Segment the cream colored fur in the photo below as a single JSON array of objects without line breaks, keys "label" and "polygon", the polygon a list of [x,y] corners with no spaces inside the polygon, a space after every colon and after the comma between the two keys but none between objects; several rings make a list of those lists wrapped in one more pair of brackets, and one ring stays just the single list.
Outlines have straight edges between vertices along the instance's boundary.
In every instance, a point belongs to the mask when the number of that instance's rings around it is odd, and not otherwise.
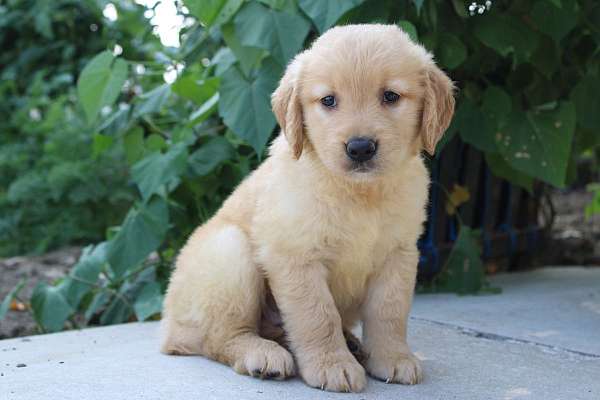
[{"label": "cream colored fur", "polygon": [[[450,121],[454,107],[452,82],[433,63],[431,55],[394,25],[353,25],[331,29],[292,61],[273,96],[273,109],[283,132],[271,145],[269,158],[236,189],[215,216],[193,233],[178,257],[164,303],[162,352],[173,354],[200,354],[232,366],[238,373],[281,379],[297,373],[311,386],[333,391],[362,391],[366,384],[365,372],[387,382],[414,384],[422,379],[421,366],[406,344],[406,326],[414,289],[418,256],[417,243],[425,218],[429,177],[420,154],[423,148],[431,153]],[[379,142],[374,169],[369,172],[353,172],[343,145],[353,136],[371,136]],[[363,324],[362,347],[367,356],[363,367],[349,351],[343,334],[361,320]],[[285,336],[265,317],[271,293],[281,314]],[[392,90],[402,96],[396,104],[382,104],[383,91]],[[326,95],[335,95],[339,105],[328,110],[319,100]]]}]

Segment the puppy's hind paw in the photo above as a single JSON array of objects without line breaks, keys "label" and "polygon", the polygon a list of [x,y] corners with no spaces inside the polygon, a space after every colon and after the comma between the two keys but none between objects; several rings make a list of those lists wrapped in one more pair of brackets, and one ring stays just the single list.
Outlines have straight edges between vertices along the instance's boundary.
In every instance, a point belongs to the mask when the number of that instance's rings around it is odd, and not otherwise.
[{"label": "puppy's hind paw", "polygon": [[295,375],[295,367],[292,355],[285,349],[277,343],[265,340],[258,347],[247,350],[243,358],[237,361],[233,366],[234,370],[241,374],[245,374],[262,379],[271,379],[282,380]]}]

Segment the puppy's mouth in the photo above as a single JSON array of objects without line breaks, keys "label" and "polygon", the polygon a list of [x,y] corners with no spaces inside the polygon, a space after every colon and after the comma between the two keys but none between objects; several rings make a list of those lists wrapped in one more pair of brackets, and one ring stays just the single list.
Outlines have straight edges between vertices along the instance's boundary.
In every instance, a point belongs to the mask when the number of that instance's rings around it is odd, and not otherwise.
[{"label": "puppy's mouth", "polygon": [[348,167],[348,171],[351,173],[366,174],[366,173],[375,172],[377,169],[376,164],[374,160],[368,160],[370,161],[358,162],[352,161]]}]

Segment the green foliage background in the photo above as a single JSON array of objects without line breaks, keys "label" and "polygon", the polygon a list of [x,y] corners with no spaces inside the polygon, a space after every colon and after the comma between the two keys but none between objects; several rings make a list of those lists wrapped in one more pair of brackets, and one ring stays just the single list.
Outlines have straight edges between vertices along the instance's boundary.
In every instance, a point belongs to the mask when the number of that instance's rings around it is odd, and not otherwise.
[{"label": "green foliage background", "polygon": [[[486,153],[486,159],[494,173],[530,190],[534,179],[561,187],[574,178],[576,158],[600,145],[599,81],[600,4],[591,0],[496,1],[484,15],[468,16],[468,2],[455,0],[186,0],[177,4],[186,21],[179,48],[162,47],[144,16],[144,8],[130,1],[114,0],[119,18],[111,22],[101,15],[108,1],[96,0],[77,1],[9,0],[0,9],[2,40],[0,87],[0,183],[0,254],[34,251],[77,240],[99,240],[87,248],[69,275],[53,285],[39,284],[31,300],[33,313],[41,328],[50,331],[92,323],[108,324],[150,318],[160,312],[161,300],[174,254],[193,228],[210,217],[242,178],[265,157],[265,147],[277,128],[268,99],[289,60],[319,34],[335,24],[377,22],[397,24],[436,55],[437,61],[459,86],[457,114],[443,142],[456,135]],[[449,269],[466,262],[480,267],[475,232],[463,228]],[[178,75],[173,83],[164,83],[164,72]],[[121,56],[112,55],[116,43],[122,50]]]}]

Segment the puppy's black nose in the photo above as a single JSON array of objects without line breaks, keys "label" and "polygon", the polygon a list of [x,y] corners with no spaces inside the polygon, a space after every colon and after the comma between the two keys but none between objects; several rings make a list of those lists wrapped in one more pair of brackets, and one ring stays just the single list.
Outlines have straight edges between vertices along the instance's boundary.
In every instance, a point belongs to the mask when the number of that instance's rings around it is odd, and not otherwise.
[{"label": "puppy's black nose", "polygon": [[346,151],[347,155],[350,159],[354,161],[361,162],[367,161],[373,158],[377,151],[377,144],[372,140],[367,138],[360,137],[356,138],[352,138],[346,145]]}]

